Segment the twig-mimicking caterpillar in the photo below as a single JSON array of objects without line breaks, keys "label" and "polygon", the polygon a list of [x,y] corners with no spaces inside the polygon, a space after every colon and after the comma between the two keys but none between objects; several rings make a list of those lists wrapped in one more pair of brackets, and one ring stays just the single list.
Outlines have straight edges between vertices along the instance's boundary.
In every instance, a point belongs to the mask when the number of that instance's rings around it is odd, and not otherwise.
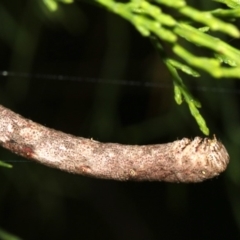
[{"label": "twig-mimicking caterpillar", "polygon": [[186,138],[169,143],[153,145],[124,145],[116,143],[103,143],[89,139],[78,137],[48,128],[25,118],[0,105],[0,144],[4,147],[26,158],[33,159],[39,163],[63,170],[68,172],[105,179],[145,181],[188,182],[199,182],[217,176],[226,169],[229,161],[229,156],[223,144],[214,137],[213,139],[196,137],[193,141]]}]

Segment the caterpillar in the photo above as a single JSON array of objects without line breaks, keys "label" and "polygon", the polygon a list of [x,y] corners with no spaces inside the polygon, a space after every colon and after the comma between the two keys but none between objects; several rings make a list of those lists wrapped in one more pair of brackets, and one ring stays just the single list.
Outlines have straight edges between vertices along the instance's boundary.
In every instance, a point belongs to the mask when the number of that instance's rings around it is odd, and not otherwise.
[{"label": "caterpillar", "polygon": [[78,137],[48,128],[23,117],[0,105],[0,144],[4,147],[18,154],[42,164],[69,172],[98,178],[111,179],[123,181],[129,180],[140,181],[192,182],[200,182],[218,175],[225,170],[229,162],[229,156],[227,151],[223,144],[214,137],[213,139],[196,137],[192,140],[186,138],[169,143],[152,145],[126,145],[115,143],[103,143],[90,139]]}]

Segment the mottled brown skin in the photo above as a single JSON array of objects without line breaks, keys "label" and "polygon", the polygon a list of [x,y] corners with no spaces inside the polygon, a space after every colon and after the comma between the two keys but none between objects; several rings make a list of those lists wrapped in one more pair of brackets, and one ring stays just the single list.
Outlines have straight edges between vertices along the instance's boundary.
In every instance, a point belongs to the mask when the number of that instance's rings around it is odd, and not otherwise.
[{"label": "mottled brown skin", "polygon": [[144,181],[142,180],[155,181],[180,182],[199,182],[216,176],[225,170],[229,161],[229,156],[223,144],[214,139],[196,137],[194,140],[184,139],[164,144],[137,146],[139,145],[125,145],[114,143],[102,143],[91,139],[87,139],[66,134],[62,132],[47,128],[23,117],[0,105],[0,144],[4,147],[14,152],[27,158],[33,159],[39,163],[73,173],[105,179]]}]

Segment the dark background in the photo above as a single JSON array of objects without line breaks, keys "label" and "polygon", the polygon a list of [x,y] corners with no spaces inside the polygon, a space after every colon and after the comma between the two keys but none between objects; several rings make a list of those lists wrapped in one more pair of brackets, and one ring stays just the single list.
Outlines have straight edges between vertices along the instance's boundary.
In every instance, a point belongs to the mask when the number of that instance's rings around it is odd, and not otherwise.
[{"label": "dark background", "polygon": [[[162,143],[186,137],[202,136],[186,105],[178,106],[174,103],[171,78],[147,38],[143,38],[128,22],[97,7],[81,2],[68,5],[60,5],[58,12],[50,13],[40,1],[4,1],[0,0],[0,70],[9,70],[9,76],[0,76],[0,103],[25,116],[46,126],[76,135],[95,139],[104,142],[118,142],[126,144],[145,144]],[[227,171],[217,178],[198,184],[175,184],[156,182],[120,182],[95,179],[73,175],[33,163],[17,156],[1,148],[0,159],[13,163],[13,169],[0,168],[0,228],[27,240],[58,239],[180,239],[240,239],[240,166],[239,83],[231,79],[214,80],[204,73],[201,78],[195,79],[182,75],[183,79],[203,105],[201,112],[205,118],[210,129],[225,145],[229,152],[231,160]],[[211,3],[207,6],[197,2],[197,7],[210,9],[216,6]],[[239,48],[239,40],[232,39],[231,44]]]}]

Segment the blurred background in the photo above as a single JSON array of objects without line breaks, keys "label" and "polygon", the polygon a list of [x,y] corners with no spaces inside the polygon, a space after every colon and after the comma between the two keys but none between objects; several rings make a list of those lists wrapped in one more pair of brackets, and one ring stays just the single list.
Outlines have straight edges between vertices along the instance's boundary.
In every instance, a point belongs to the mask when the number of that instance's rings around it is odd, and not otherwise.
[{"label": "blurred background", "polygon": [[[26,117],[49,127],[79,136],[95,139],[104,142],[117,142],[127,144],[146,144],[163,143],[186,137],[203,136],[185,104],[178,107],[174,101],[171,78],[148,39],[143,37],[126,21],[99,8],[81,1],[67,5],[59,5],[58,11],[50,12],[41,0],[0,0],[0,103]],[[115,240],[129,239],[133,240],[144,239],[240,239],[240,116],[239,112],[240,84],[232,79],[215,80],[204,74],[197,80],[182,74],[182,78],[202,104],[201,112],[206,120],[211,132],[211,137],[214,133],[224,143],[230,154],[230,163],[227,171],[218,177],[200,184],[174,184],[158,182],[120,182],[96,179],[74,175],[40,165],[17,156],[2,148],[0,150],[0,159],[12,164],[14,169],[0,168],[0,229],[10,232],[25,240],[60,239],[111,239]],[[198,9],[212,9],[219,5],[210,1],[192,1]],[[239,40],[230,39],[232,45],[239,49]]]}]

